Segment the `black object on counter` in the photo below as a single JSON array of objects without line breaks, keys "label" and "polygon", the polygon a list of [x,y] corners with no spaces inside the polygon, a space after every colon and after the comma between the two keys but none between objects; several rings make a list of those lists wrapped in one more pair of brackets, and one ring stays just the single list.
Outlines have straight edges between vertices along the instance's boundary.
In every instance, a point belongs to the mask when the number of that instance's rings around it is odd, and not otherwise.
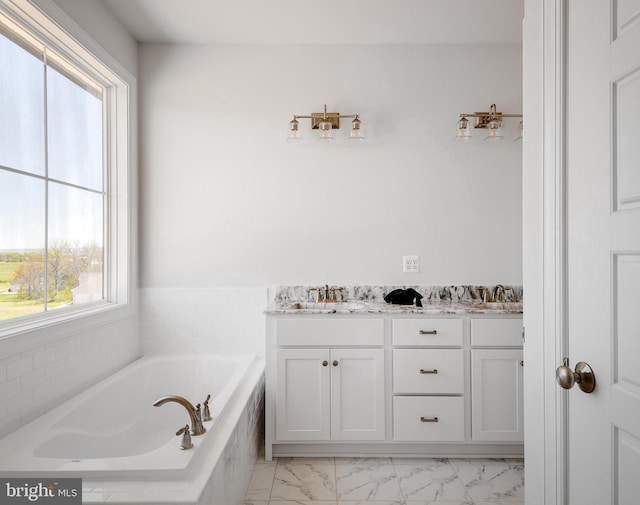
[{"label": "black object on counter", "polygon": [[413,305],[415,299],[415,305],[418,307],[422,307],[422,303],[421,300],[423,296],[415,290],[411,288],[406,289],[396,289],[387,294],[384,298],[385,302],[393,304],[404,305]]}]

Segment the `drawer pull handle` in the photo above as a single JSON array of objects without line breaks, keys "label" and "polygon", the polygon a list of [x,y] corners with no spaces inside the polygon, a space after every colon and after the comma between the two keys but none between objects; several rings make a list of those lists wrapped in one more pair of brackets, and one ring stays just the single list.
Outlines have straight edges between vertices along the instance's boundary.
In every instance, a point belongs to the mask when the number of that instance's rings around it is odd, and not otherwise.
[{"label": "drawer pull handle", "polygon": [[420,417],[420,421],[424,423],[437,422],[439,421],[438,418],[439,417]]},{"label": "drawer pull handle", "polygon": [[421,369],[419,370],[420,374],[438,374],[438,369],[427,370]]},{"label": "drawer pull handle", "polygon": [[437,334],[437,330],[420,330],[419,334],[420,333],[422,335],[435,335]]}]

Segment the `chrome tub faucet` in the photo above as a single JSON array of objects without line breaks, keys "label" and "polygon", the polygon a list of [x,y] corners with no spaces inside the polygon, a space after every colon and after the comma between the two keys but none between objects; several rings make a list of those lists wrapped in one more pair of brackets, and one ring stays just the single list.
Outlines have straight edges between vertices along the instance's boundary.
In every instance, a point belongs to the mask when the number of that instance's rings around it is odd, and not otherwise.
[{"label": "chrome tub faucet", "polygon": [[158,407],[170,402],[174,402],[183,406],[188,412],[191,422],[192,429],[191,434],[195,436],[204,434],[207,430],[203,427],[200,411],[200,404],[198,404],[198,408],[194,407],[189,401],[182,397],[173,395],[163,397],[157,400],[153,404],[153,406]]}]

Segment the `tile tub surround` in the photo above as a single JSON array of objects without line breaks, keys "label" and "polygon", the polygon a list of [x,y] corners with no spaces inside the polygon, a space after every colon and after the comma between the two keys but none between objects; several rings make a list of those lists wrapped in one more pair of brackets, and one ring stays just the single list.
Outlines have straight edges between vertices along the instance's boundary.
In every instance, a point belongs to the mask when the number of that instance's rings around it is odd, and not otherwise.
[{"label": "tile tub surround", "polygon": [[[343,301],[357,302],[357,306],[343,306],[339,303],[330,303],[304,308],[297,308],[295,303],[314,303],[316,294],[310,291],[310,286],[280,286],[276,288],[273,302],[264,311],[268,314],[283,314],[292,313],[296,314],[345,313],[397,313],[442,314],[491,313],[522,313],[522,286],[507,286],[512,289],[505,291],[505,305],[496,304],[489,307],[481,305],[482,298],[479,286],[464,285],[460,286],[343,286],[343,291],[338,296],[338,300],[341,295]],[[423,308],[412,305],[397,305],[386,303],[383,296],[395,289],[406,289],[411,287],[424,296],[422,302]],[[486,286],[491,294],[495,286]]]},{"label": "tile tub surround", "polygon": [[9,434],[137,359],[140,355],[137,325],[137,317],[128,317],[107,323],[80,328],[81,324],[74,324],[74,329],[69,331],[65,325],[35,331],[31,334],[0,340],[0,438]]},{"label": "tile tub surround", "polygon": [[179,505],[241,505],[249,482],[252,476],[252,471],[263,440],[264,426],[264,370],[256,369],[246,383],[238,392],[232,415],[221,429],[217,438],[200,464],[201,470],[186,480],[164,481],[96,481],[83,480],[83,503],[106,505],[116,503],[123,505],[154,505],[158,504]]},{"label": "tile tub surround", "polygon": [[268,289],[263,288],[140,288],[140,337],[142,354],[227,353],[255,353],[264,357],[265,328],[263,311],[268,302]]},{"label": "tile tub surround", "polygon": [[445,459],[423,458],[330,458],[277,458],[268,463],[262,458],[257,461],[244,500],[244,505],[362,505],[366,504],[377,505],[485,505],[498,503],[502,505],[524,505],[524,461],[520,459]]}]

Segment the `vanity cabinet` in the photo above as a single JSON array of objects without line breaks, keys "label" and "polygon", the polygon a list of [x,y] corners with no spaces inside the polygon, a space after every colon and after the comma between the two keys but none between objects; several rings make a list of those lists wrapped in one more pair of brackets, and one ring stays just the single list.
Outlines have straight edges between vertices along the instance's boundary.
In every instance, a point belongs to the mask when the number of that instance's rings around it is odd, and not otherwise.
[{"label": "vanity cabinet", "polygon": [[465,375],[463,343],[463,319],[446,319],[404,318],[392,320],[393,366],[393,437],[395,441],[437,442],[465,442],[465,419],[464,410]]},{"label": "vanity cabinet", "polygon": [[277,349],[276,434],[276,438],[283,441],[294,440],[319,441],[334,440],[383,440],[385,436],[384,425],[385,412],[384,389],[384,349]]},{"label": "vanity cabinet", "polygon": [[385,436],[385,388],[384,319],[327,318],[283,318],[275,321],[272,352],[275,360],[275,439],[281,441],[383,440]]},{"label": "vanity cabinet", "polygon": [[268,461],[273,456],[315,456],[394,455],[441,457],[522,457],[522,317],[518,314],[400,314],[391,312],[384,313],[271,315],[267,316],[265,439],[265,456]]},{"label": "vanity cabinet", "polygon": [[521,442],[524,438],[523,427],[523,376],[522,321],[518,319],[471,319],[471,399],[472,421],[472,440],[477,441]]}]

